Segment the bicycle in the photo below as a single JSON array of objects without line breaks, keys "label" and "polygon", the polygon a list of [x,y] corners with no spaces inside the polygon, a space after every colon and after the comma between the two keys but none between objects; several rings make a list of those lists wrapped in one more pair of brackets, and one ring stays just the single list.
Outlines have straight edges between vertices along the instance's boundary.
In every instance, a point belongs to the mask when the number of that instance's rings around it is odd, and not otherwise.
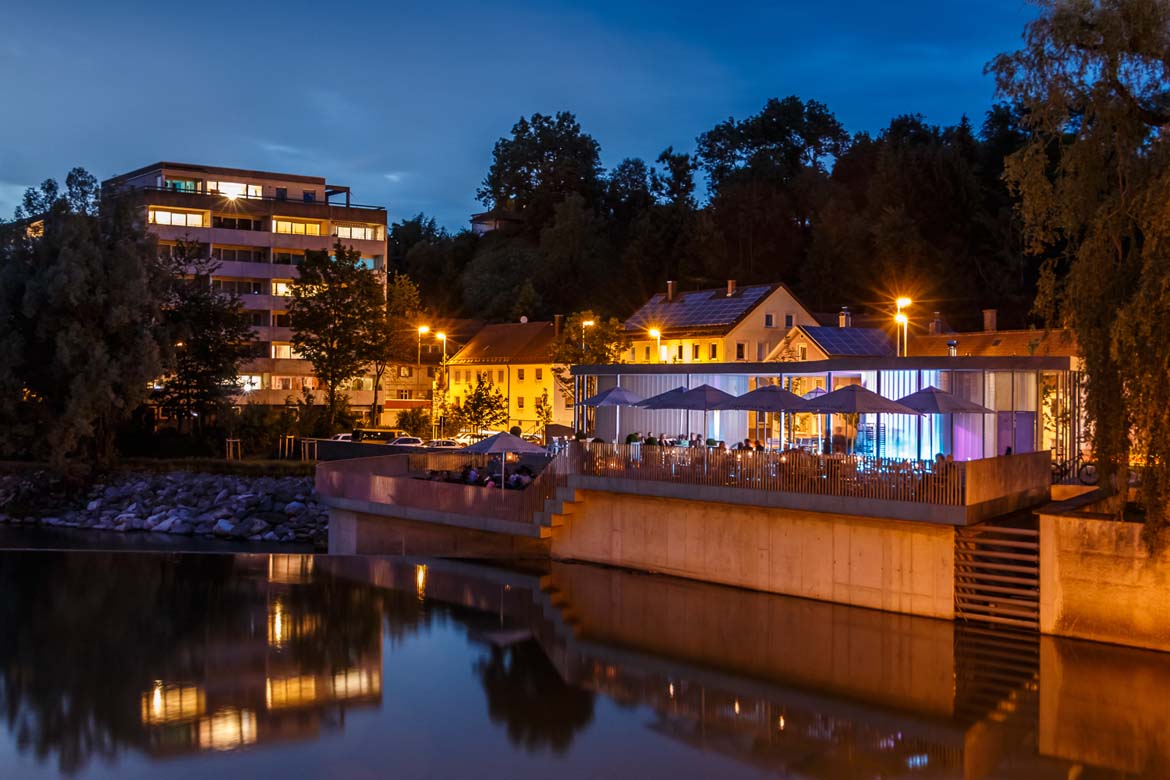
[{"label": "bicycle", "polygon": [[1075,476],[1080,483],[1086,485],[1096,485],[1099,479],[1098,469],[1096,463],[1085,458],[1082,453],[1078,453],[1075,458],[1062,461],[1053,461],[1052,466],[1052,480],[1053,484],[1061,483]]}]

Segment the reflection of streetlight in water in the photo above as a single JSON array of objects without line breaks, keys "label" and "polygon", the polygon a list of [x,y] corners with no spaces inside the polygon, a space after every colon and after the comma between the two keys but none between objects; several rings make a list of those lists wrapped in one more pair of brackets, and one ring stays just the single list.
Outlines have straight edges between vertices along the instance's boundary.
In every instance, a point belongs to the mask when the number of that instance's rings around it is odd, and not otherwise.
[{"label": "reflection of streetlight in water", "polygon": [[427,575],[427,565],[416,565],[416,592],[419,599],[424,600],[426,595]]}]

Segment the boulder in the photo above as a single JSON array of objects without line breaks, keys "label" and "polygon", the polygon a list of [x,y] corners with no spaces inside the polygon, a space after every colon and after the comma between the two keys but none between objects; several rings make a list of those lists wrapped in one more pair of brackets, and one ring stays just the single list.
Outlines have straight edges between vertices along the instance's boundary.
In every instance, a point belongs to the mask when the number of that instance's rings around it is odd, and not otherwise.
[{"label": "boulder", "polygon": [[219,519],[214,525],[212,531],[216,536],[227,537],[235,535],[236,531],[231,522],[225,519]]}]

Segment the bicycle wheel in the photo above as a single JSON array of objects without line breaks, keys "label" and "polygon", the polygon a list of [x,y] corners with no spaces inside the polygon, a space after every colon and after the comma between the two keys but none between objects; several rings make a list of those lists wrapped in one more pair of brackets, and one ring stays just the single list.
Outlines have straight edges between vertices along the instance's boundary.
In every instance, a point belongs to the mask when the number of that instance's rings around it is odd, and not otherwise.
[{"label": "bicycle wheel", "polygon": [[1081,483],[1087,485],[1096,485],[1099,479],[1099,476],[1096,464],[1092,462],[1085,462],[1080,468],[1078,472],[1078,478]]}]

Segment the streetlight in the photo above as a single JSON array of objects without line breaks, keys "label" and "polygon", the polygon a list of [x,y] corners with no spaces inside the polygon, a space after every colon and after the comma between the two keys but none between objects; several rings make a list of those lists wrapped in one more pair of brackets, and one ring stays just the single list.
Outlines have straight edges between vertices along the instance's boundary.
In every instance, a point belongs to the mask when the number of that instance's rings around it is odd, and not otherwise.
[{"label": "streetlight", "polygon": [[447,335],[443,332],[437,332],[434,337],[442,343],[442,358],[438,375],[435,380],[432,387],[432,403],[431,414],[433,430],[438,430],[440,437],[443,433],[442,428],[437,426],[435,410],[436,392],[441,387],[445,399],[447,391],[446,364],[447,358],[446,350],[447,342]]},{"label": "streetlight", "polygon": [[421,365],[421,340],[423,335],[427,334],[430,330],[429,326],[423,325],[418,327],[417,331],[418,337],[418,344],[416,365]]},{"label": "streetlight", "polygon": [[648,335],[652,338],[656,339],[657,343],[656,350],[657,348],[657,356],[660,363],[662,359],[661,352],[661,331],[656,328],[652,328],[648,331]]},{"label": "streetlight", "polygon": [[442,361],[445,365],[446,359],[446,348],[447,338],[446,334],[442,332],[439,332],[435,334],[436,339],[442,342],[442,348],[443,354]]},{"label": "streetlight", "polygon": [[899,339],[899,345],[898,354],[903,357],[907,356],[908,350],[908,317],[903,312],[899,311],[895,317],[895,321],[901,328],[901,333]]},{"label": "streetlight", "polygon": [[581,323],[581,341],[582,357],[584,358],[586,348],[585,343],[585,328],[592,327],[596,324],[594,320],[586,320]]}]

